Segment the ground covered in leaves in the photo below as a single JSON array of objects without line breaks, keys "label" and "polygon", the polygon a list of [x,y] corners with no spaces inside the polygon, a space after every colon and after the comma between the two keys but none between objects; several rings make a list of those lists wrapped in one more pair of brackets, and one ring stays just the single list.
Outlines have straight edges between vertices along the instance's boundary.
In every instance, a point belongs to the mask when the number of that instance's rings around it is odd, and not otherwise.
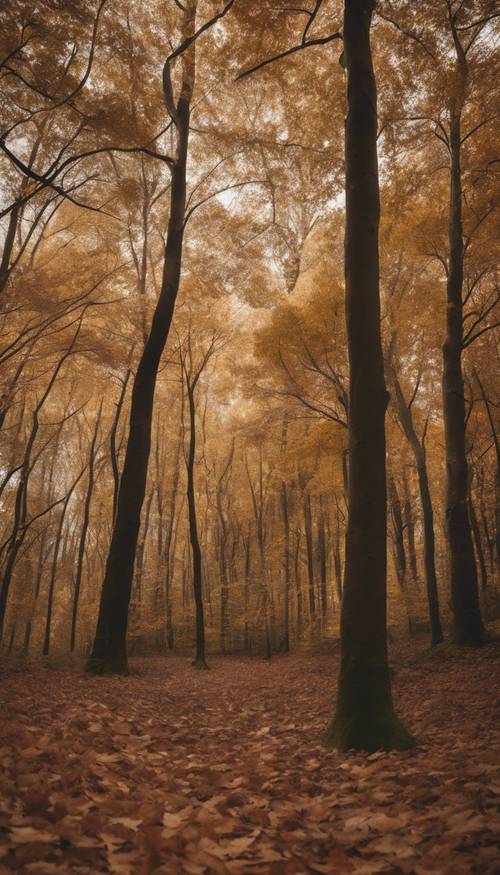
[{"label": "ground covered in leaves", "polygon": [[498,872],[500,764],[498,757],[498,644],[468,652],[444,651],[438,658],[421,659],[418,644],[397,646],[392,656],[394,693],[398,709],[420,742],[413,752],[365,754],[328,752],[322,747],[322,734],[332,713],[338,656],[279,655],[268,662],[253,658],[213,658],[211,672],[196,671],[182,658],[133,659],[129,678],[88,678],[72,668],[4,661],[0,708],[3,718],[0,758],[0,873],[119,873],[123,875],[234,875],[311,873],[372,875],[469,875]]}]

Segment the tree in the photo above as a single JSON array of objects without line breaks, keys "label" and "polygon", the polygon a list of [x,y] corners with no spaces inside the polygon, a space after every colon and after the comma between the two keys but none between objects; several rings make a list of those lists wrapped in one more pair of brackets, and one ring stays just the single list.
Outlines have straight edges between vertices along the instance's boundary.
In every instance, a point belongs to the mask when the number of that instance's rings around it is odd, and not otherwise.
[{"label": "tree", "polygon": [[[168,56],[163,69],[163,91],[165,104],[176,139],[175,158],[165,158],[171,170],[170,211],[165,248],[161,288],[149,332],[137,369],[132,388],[128,441],[119,488],[116,514],[101,595],[99,615],[93,649],[85,669],[92,673],[127,673],[126,637],[135,555],[149,459],[154,393],[159,364],[168,337],[180,282],[183,241],[186,222],[186,180],[191,104],[195,81],[195,38],[229,10],[235,0],[231,0],[222,11],[196,30],[196,0],[189,0],[182,8],[181,41],[178,49]],[[173,62],[179,57],[182,69],[178,99],[174,99],[171,70]]]},{"label": "tree", "polygon": [[377,119],[376,88],[370,48],[370,27],[374,6],[373,0],[346,0],[344,15],[344,61],[347,73],[346,168],[346,211],[345,256],[346,307],[350,370],[349,412],[349,508],[347,529],[345,575],[341,620],[341,660],[336,714],[326,736],[326,743],[332,747],[373,750],[410,747],[414,742],[393,712],[386,637],[386,524],[385,415],[387,403],[380,329],[378,229],[379,223],[379,192],[377,158]]}]

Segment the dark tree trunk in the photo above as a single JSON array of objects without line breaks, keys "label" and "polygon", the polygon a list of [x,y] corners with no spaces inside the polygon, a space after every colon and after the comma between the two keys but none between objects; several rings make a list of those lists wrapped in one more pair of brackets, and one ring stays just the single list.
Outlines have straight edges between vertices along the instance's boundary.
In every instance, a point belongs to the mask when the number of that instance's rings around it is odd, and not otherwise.
[{"label": "dark tree trunk", "polygon": [[290,622],[289,618],[290,598],[290,536],[287,485],[282,480],[280,489],[281,511],[283,527],[283,568],[284,588],[283,592],[284,606],[284,621],[283,644],[283,651],[288,652],[290,648]]},{"label": "dark tree trunk", "polygon": [[479,563],[481,579],[481,586],[483,591],[487,589],[488,585],[488,577],[485,557],[481,537],[480,527],[472,498],[472,494],[469,495],[469,509],[471,525],[476,553]]},{"label": "dark tree trunk", "polygon": [[413,454],[417,469],[424,530],[424,565],[431,634],[431,646],[433,647],[442,642],[443,636],[439,607],[439,599],[437,585],[435,563],[435,541],[433,508],[428,479],[424,438],[420,440],[416,432],[411,409],[405,399],[395,369],[390,366],[394,396],[394,401],[400,422]]},{"label": "dark tree trunk", "polygon": [[404,544],[404,534],[403,521],[401,509],[401,504],[396,484],[393,478],[389,475],[388,479],[389,499],[393,529],[394,552],[395,558],[396,571],[400,588],[404,591],[406,583],[406,556]]},{"label": "dark tree trunk", "polygon": [[379,199],[377,156],[377,118],[376,89],[370,46],[370,27],[375,0],[345,0],[344,27],[344,55],[347,72],[346,169],[346,216],[345,249],[346,311],[350,369],[349,417],[349,509],[345,577],[341,618],[341,661],[336,715],[326,735],[327,745],[345,750],[351,748],[368,750],[405,748],[413,744],[413,740],[396,717],[392,702],[387,649],[386,613],[386,516],[385,413],[387,404],[380,330],[379,268],[378,249]]},{"label": "dark tree trunk", "polygon": [[340,525],[338,519],[337,521],[335,531],[334,556],[334,563],[335,577],[338,600],[340,606],[342,599],[342,568],[340,546]]},{"label": "dark tree trunk", "polygon": [[57,572],[60,546],[65,516],[69,499],[65,501],[60,516],[54,546],[50,580],[49,581],[46,615],[43,649],[43,656],[49,655],[53,606],[53,601]]},{"label": "dark tree trunk", "polygon": [[59,359],[44,392],[38,401],[32,414],[32,425],[24,452],[14,504],[14,518],[11,532],[8,543],[8,550],[0,593],[0,643],[2,639],[3,627],[12,577],[17,557],[28,531],[26,523],[27,519],[29,478],[32,468],[32,453],[40,426],[39,415],[57,380],[59,374],[66,360],[72,353],[81,328],[82,316],[68,348]]},{"label": "dark tree trunk", "polygon": [[244,539],[245,555],[245,567],[244,590],[244,647],[246,652],[250,652],[249,621],[250,589],[251,563],[251,535],[249,531],[248,537]]},{"label": "dark tree trunk", "polygon": [[[151,430],[154,394],[159,363],[168,337],[179,286],[185,221],[186,195],[186,171],[189,135],[190,105],[194,81],[194,45],[187,51],[193,54],[189,62],[183,57],[184,69],[179,97],[175,110],[175,124],[177,144],[176,156],[171,168],[170,212],[165,249],[162,283],[149,334],[141,356],[133,384],[127,448],[119,488],[117,508],[102,590],[97,628],[92,652],[86,667],[87,671],[98,674],[111,673],[127,674],[128,670],[126,650],[127,624],[136,549],[145,490],[151,439]],[[189,2],[185,8],[184,39],[194,32],[195,7]],[[166,99],[168,108],[171,102],[170,94]]]},{"label": "dark tree trunk", "polygon": [[71,485],[65,498],[60,516],[59,522],[55,539],[50,579],[49,583],[46,619],[43,648],[43,655],[48,655],[50,647],[53,606],[53,602],[57,575],[59,554],[65,518],[70,500],[77,485],[84,473],[86,466],[85,466]]},{"label": "dark tree trunk", "polygon": [[413,582],[416,583],[418,576],[417,559],[415,543],[415,528],[413,512],[408,486],[408,482],[405,471],[403,471],[403,478],[404,500],[403,506],[405,526],[408,550],[409,563],[411,569]]},{"label": "dark tree trunk", "polygon": [[309,492],[304,492],[303,497],[303,504],[307,557],[308,583],[309,611],[310,623],[314,624],[316,617],[315,584],[314,575],[314,559],[313,538],[312,523],[311,500]]},{"label": "dark tree trunk", "polygon": [[208,668],[205,656],[205,637],[204,614],[202,582],[202,562],[197,523],[194,474],[196,442],[196,417],[194,397],[194,389],[191,384],[187,386],[190,423],[190,436],[187,460],[187,491],[190,539],[192,555],[193,585],[196,614],[196,653],[193,665],[204,669]]},{"label": "dark tree trunk", "polygon": [[122,386],[117,404],[110,434],[110,454],[113,476],[113,493],[112,516],[113,524],[115,520],[118,500],[119,484],[120,480],[118,458],[118,451],[116,443],[118,427],[127,389],[131,374],[129,367],[122,382]]},{"label": "dark tree trunk", "polygon": [[326,522],[325,521],[324,502],[323,495],[319,495],[319,501],[318,536],[318,550],[320,577],[321,608],[322,620],[324,626],[327,620],[328,608],[327,570]]},{"label": "dark tree trunk", "polygon": [[80,534],[73,596],[71,630],[70,637],[70,651],[73,652],[75,647],[78,610],[81,588],[86,541],[90,518],[90,511],[95,479],[95,468],[96,446],[97,439],[102,410],[102,404],[101,402],[96,420],[95,426],[90,446],[88,465],[88,479],[83,512],[82,526]]},{"label": "dark tree trunk", "polygon": [[297,635],[300,637],[302,633],[303,625],[303,600],[301,576],[301,569],[300,565],[301,561],[300,551],[301,545],[301,534],[299,529],[296,533],[295,554],[294,560],[295,570],[296,607],[296,617]]},{"label": "dark tree trunk", "polygon": [[468,466],[466,452],[466,429],[463,376],[462,371],[463,325],[463,305],[462,301],[464,248],[462,224],[462,200],[460,154],[461,146],[461,125],[460,110],[455,107],[455,97],[451,107],[450,134],[451,164],[449,225],[449,259],[447,283],[446,338],[443,347],[443,410],[445,433],[446,477],[446,530],[450,560],[451,597],[456,639],[459,644],[469,646],[480,646],[485,638],[479,605],[476,567],[468,508]]},{"label": "dark tree trunk", "polygon": [[[172,587],[178,519],[176,521],[176,509],[180,472],[180,458],[182,439],[180,433],[177,443],[174,464],[172,487],[170,495],[168,524],[164,547],[165,561],[165,598],[166,620],[166,634],[167,646],[169,650],[174,650],[174,633],[173,614]],[[183,405],[183,396],[180,401]]]},{"label": "dark tree trunk", "polygon": [[142,589],[144,569],[146,543],[148,534],[151,509],[154,492],[152,487],[146,501],[146,506],[141,536],[138,540],[135,563],[135,579],[134,583],[135,593],[134,597],[139,604],[142,600]]}]

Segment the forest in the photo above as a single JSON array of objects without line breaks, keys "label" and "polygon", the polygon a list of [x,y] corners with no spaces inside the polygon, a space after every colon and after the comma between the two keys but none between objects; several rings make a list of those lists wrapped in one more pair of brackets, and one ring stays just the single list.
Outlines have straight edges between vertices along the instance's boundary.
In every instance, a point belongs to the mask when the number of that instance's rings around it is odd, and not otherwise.
[{"label": "forest", "polygon": [[0,713],[0,873],[120,873],[124,875],[309,875],[495,875],[499,861],[498,663],[500,632],[499,240],[500,6],[491,0],[107,0],[0,0]]}]

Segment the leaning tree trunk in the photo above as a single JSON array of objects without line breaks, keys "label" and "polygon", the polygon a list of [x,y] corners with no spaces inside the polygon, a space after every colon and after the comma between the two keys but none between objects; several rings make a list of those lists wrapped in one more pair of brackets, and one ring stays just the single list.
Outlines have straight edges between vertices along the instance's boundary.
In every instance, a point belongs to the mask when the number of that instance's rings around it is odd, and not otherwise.
[{"label": "leaning tree trunk", "polygon": [[[170,213],[167,233],[161,289],[153,317],[150,332],[144,347],[133,383],[127,448],[119,488],[117,508],[102,590],[97,628],[92,652],[86,666],[87,671],[97,674],[113,673],[124,674],[128,672],[126,645],[127,624],[136,549],[146,485],[147,470],[150,451],[153,404],[157,374],[161,356],[167,341],[179,287],[185,219],[186,197],[186,171],[189,135],[190,107],[194,81],[194,44],[183,57],[184,69],[179,99],[173,112],[177,139],[177,153],[171,167]],[[185,6],[184,37],[190,37],[194,30],[195,4],[190,2]],[[172,96],[165,87],[167,107],[171,107]],[[168,68],[164,78],[168,78]]]},{"label": "leaning tree trunk", "polygon": [[447,284],[446,337],[443,347],[443,411],[445,434],[446,478],[446,532],[449,550],[451,597],[456,639],[459,644],[469,646],[482,645],[484,632],[479,606],[477,576],[468,505],[468,465],[466,451],[466,426],[462,364],[463,334],[463,304],[462,300],[464,247],[462,224],[462,202],[460,157],[461,141],[461,127],[460,112],[452,106],[450,133],[451,167],[449,222],[449,260]]},{"label": "leaning tree trunk", "polygon": [[379,197],[377,154],[377,118],[376,87],[370,47],[370,26],[375,0],[345,0],[344,25],[344,53],[347,72],[346,183],[345,273],[347,327],[350,368],[349,419],[349,506],[344,587],[341,620],[341,662],[336,715],[327,733],[326,744],[346,750],[352,748],[373,751],[378,749],[405,748],[413,744],[413,740],[398,720],[393,709],[387,651],[386,610],[386,517],[385,415],[387,403],[380,330],[379,267],[378,247]]}]

